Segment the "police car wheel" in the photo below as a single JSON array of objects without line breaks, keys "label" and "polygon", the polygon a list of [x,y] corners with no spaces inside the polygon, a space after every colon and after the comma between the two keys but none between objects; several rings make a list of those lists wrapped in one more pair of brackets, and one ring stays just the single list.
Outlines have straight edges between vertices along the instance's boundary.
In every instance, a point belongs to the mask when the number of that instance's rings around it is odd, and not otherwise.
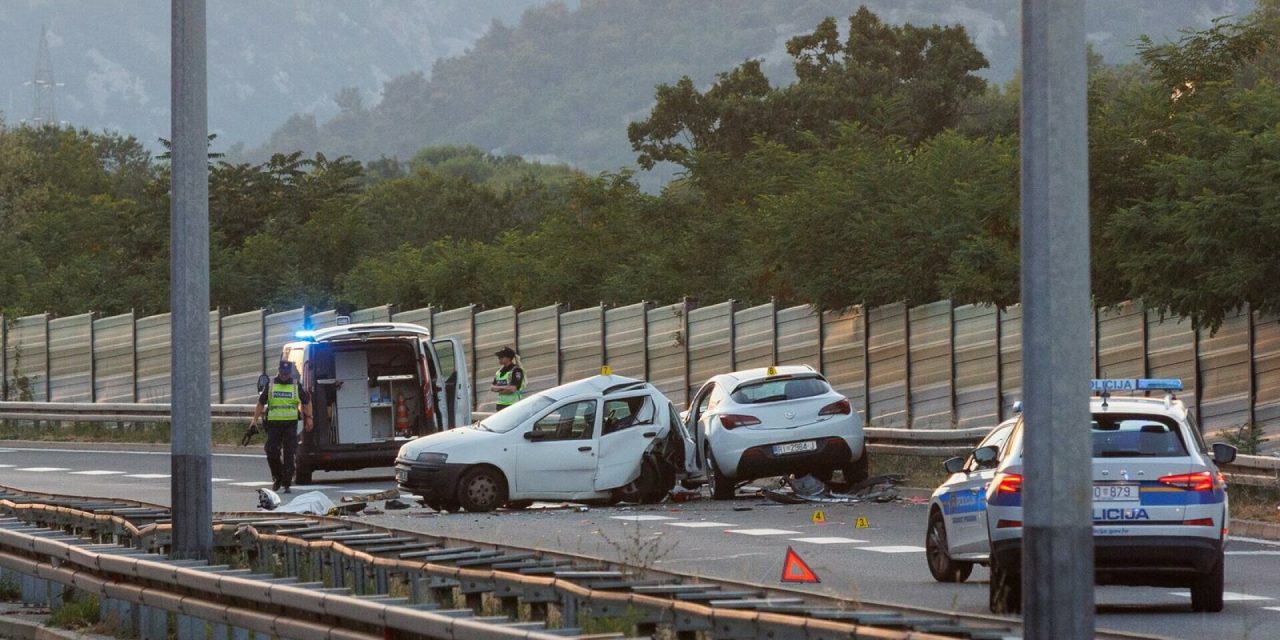
[{"label": "police car wheel", "polygon": [[941,513],[935,510],[930,515],[925,544],[927,561],[931,574],[939,582],[964,582],[970,575],[973,569],[973,563],[956,561],[952,560],[949,554],[949,546],[944,522]]},{"label": "police car wheel", "polygon": [[1001,614],[1018,614],[1021,610],[1021,577],[1019,572],[996,562],[993,555],[990,567],[991,574],[989,589],[989,607],[992,613]]},{"label": "police car wheel", "polygon": [[505,483],[497,471],[486,467],[478,467],[470,470],[464,474],[459,482],[457,499],[461,506],[468,511],[474,513],[491,511],[506,502],[507,494]]},{"label": "police car wheel", "polygon": [[1220,612],[1224,607],[1224,561],[1220,555],[1213,569],[1198,577],[1197,581],[1191,586],[1191,598],[1192,610],[1198,612]]}]

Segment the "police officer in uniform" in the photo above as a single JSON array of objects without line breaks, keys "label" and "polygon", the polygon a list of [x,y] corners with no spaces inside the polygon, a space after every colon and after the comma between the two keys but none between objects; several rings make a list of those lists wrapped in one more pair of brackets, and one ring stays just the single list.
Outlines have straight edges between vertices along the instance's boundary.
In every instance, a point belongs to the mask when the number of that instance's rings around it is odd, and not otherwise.
[{"label": "police officer in uniform", "polygon": [[290,493],[294,472],[297,441],[297,422],[301,416],[304,420],[305,427],[308,431],[313,428],[309,395],[296,380],[294,367],[291,361],[281,359],[277,375],[261,393],[250,425],[257,426],[265,408],[266,414],[266,440],[265,449],[269,466],[273,479],[273,491],[283,489],[283,493]]},{"label": "police officer in uniform", "polygon": [[499,360],[500,368],[495,374],[491,390],[497,394],[496,405],[497,412],[507,408],[521,399],[525,381],[524,372],[520,365],[519,355],[511,348],[506,346],[494,354]]}]

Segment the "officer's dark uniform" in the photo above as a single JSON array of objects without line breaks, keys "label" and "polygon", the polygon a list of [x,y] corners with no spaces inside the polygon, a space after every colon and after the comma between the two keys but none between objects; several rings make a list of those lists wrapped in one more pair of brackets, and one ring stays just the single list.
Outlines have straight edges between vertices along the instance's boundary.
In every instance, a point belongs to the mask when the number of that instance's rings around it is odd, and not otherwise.
[{"label": "officer's dark uniform", "polygon": [[260,394],[258,403],[265,406],[267,410],[265,422],[266,436],[265,450],[269,467],[273,478],[273,489],[279,489],[282,485],[287,493],[290,489],[295,469],[295,457],[297,445],[297,424],[302,415],[301,406],[310,403],[309,393],[289,377],[278,375]]}]

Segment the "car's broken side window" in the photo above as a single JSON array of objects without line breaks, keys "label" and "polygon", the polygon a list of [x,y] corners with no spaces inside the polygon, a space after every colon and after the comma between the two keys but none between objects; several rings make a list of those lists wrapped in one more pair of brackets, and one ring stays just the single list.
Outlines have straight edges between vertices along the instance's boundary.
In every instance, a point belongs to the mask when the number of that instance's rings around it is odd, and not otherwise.
[{"label": "car's broken side window", "polygon": [[536,422],[533,428],[534,432],[546,434],[539,439],[544,441],[551,440],[591,439],[594,431],[594,424],[597,402],[593,400],[568,403],[557,408]]},{"label": "car's broken side window", "polygon": [[652,399],[647,395],[634,397],[610,399],[605,401],[602,435],[606,435],[642,424],[651,424],[655,422],[656,413]]}]

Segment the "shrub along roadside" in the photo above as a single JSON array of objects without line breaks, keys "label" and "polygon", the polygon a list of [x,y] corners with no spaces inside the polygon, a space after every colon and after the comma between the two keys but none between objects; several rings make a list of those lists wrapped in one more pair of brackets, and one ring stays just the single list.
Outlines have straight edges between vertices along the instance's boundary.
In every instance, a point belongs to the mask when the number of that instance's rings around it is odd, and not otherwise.
[{"label": "shrub along roadside", "polygon": [[[16,440],[64,442],[147,443],[170,443],[170,423],[133,423],[76,422],[72,423],[22,420],[0,420],[0,440]],[[213,423],[212,428],[212,441],[214,445],[238,445],[241,437],[247,428],[247,423]],[[263,437],[258,437],[251,446],[264,444]]]}]

